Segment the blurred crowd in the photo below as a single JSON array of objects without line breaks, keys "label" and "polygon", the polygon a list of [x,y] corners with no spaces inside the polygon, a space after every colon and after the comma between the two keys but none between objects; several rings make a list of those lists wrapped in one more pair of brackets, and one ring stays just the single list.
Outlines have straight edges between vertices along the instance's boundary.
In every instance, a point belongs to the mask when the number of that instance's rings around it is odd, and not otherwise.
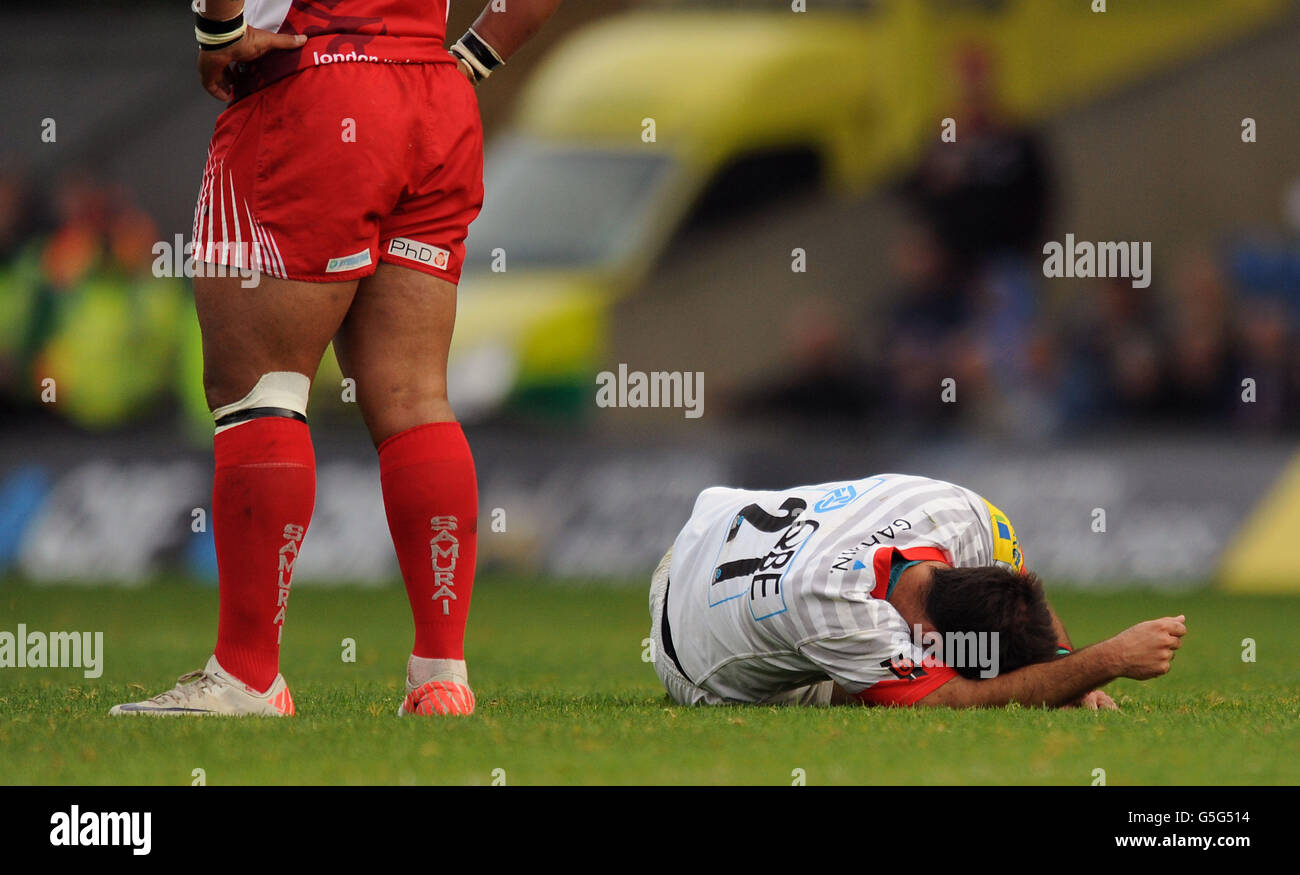
[{"label": "blurred crowd", "polygon": [[[895,192],[907,220],[892,236],[887,306],[875,296],[856,314],[823,300],[803,302],[789,320],[783,378],[736,400],[733,409],[742,414],[784,414],[810,422],[830,418],[889,423],[891,428],[948,429],[1032,438],[1068,434],[1087,428],[1154,425],[1212,429],[1291,430],[1300,422],[1300,181],[1294,193],[1292,228],[1249,229],[1212,243],[1190,241],[1160,258],[1150,286],[1138,289],[1129,278],[1052,280],[1043,277],[1044,245],[1057,194],[1052,164],[1040,137],[999,108],[986,58],[972,51],[957,61],[959,136],[934,142]],[[870,337],[867,349],[851,338]]]},{"label": "blurred crowd", "polygon": [[[1300,426],[1300,348],[1295,345],[1300,309],[1300,237],[1266,233],[1248,234],[1211,246],[1186,244],[1147,288],[1138,288],[1127,278],[1074,280],[1071,293],[1051,295],[1041,274],[1042,255],[999,250],[986,262],[966,262],[929,229],[920,224],[906,229],[893,244],[892,259],[897,302],[886,321],[881,357],[866,365],[884,377],[871,382],[881,390],[865,401],[868,409],[886,410],[901,420],[923,425],[946,423],[991,432],[1049,435],[1103,425],[1162,425],[1287,430]],[[950,377],[955,395],[941,398],[942,382]]]},{"label": "blurred crowd", "polygon": [[87,428],[113,427],[174,409],[180,359],[192,312],[185,279],[171,277],[172,269],[154,271],[159,230],[126,187],[104,183],[84,168],[66,171],[44,189],[32,185],[33,174],[14,160],[0,162],[0,416],[7,418],[54,415]]}]

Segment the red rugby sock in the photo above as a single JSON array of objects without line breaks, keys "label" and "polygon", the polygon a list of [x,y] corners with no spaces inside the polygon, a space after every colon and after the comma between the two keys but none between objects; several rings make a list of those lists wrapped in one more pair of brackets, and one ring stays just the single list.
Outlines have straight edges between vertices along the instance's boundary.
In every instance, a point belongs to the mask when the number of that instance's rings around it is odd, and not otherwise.
[{"label": "red rugby sock", "polygon": [[219,572],[220,612],[216,658],[225,670],[259,692],[268,689],[277,675],[280,641],[293,571],[314,508],[315,492],[315,459],[307,424],[282,417],[261,417],[221,431],[214,438],[215,469],[212,520]]},{"label": "red rugby sock", "polygon": [[436,422],[411,428],[387,439],[379,447],[382,489],[387,518],[411,605],[415,627],[413,654],[419,658],[464,659],[464,636],[475,571],[477,528],[477,484],[472,456],[459,422]]}]

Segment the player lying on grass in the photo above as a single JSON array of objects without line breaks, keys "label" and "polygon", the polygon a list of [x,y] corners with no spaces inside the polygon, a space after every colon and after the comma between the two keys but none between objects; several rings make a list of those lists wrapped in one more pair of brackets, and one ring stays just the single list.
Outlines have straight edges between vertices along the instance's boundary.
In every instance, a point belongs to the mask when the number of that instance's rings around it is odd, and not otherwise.
[{"label": "player lying on grass", "polygon": [[765,492],[716,487],[700,493],[691,516],[651,579],[650,606],[656,671],[672,699],[681,704],[750,703],[987,706],[1117,707],[1099,687],[1117,678],[1150,679],[1166,673],[1186,631],[1183,616],[1150,620],[1074,653],[1063,624],[1046,601],[1040,580],[1027,570],[1016,534],[1006,516],[976,493],[945,481],[886,473],[857,480]]}]

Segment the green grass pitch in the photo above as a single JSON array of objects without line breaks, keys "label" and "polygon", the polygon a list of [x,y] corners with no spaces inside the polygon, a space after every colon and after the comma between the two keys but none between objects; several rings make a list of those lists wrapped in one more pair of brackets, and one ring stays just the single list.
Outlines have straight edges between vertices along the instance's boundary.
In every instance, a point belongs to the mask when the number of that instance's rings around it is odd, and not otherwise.
[{"label": "green grass pitch", "polygon": [[[1079,645],[1141,620],[1186,612],[1190,632],[1169,676],[1150,682],[1119,681],[1108,688],[1123,709],[1117,713],[1027,709],[987,710],[731,707],[693,710],[669,704],[642,653],[648,627],[645,588],[528,584],[485,576],[476,586],[468,657],[479,710],[468,719],[399,719],[395,716],[411,629],[402,589],[298,589],[290,606],[281,667],[296,698],[297,716],[289,720],[125,719],[105,716],[111,704],[157,693],[206,660],[216,628],[216,590],[172,583],[131,590],[29,587],[0,583],[0,630],[104,631],[104,676],[88,681],[78,669],[0,669],[0,784],[190,784],[201,768],[209,785],[252,784],[746,784],[890,784],[1091,784],[1101,768],[1108,784],[1300,784],[1299,597],[1236,597],[1203,590],[1179,594],[1054,592],[1051,597]],[[1242,640],[1255,639],[1257,661],[1242,662]],[[356,640],[356,662],[342,661],[344,638]]]}]

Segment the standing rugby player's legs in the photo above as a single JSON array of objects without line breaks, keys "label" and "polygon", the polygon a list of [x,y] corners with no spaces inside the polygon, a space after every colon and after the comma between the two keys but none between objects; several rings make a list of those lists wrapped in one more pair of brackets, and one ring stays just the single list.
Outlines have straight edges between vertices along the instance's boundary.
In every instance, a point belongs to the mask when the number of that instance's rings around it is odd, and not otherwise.
[{"label": "standing rugby player's legs", "polygon": [[456,311],[457,285],[442,277],[383,261],[372,275],[363,279],[334,345],[344,373],[355,380],[358,405],[379,454],[382,490],[388,522],[412,609],[416,635],[407,670],[407,693],[399,714],[469,714],[475,706],[464,659],[464,639],[475,566],[477,525],[477,484],[472,454],[447,398],[447,364]]},{"label": "standing rugby player's legs", "polygon": [[293,572],[313,512],[315,497],[315,459],[306,419],[309,387],[327,344],[340,327],[356,293],[357,281],[323,283],[288,280],[263,275],[249,288],[241,276],[210,276],[195,276],[195,302],[203,340],[204,390],[215,420],[212,523],[219,573],[219,615],[217,645],[205,669],[183,676],[175,688],[145,701],[115,706],[110,713],[166,715],[210,714],[284,716],[295,713],[292,697],[279,669],[279,654]]},{"label": "standing rugby player's legs", "polygon": [[372,275],[362,279],[354,305],[335,343],[344,372],[356,380],[358,402],[378,452],[385,511],[412,610],[416,636],[407,669],[406,694],[398,714],[470,714],[475,706],[464,659],[464,639],[475,568],[478,520],[476,475],[471,451],[447,400],[446,373],[466,234],[482,203],[482,132],[473,85],[485,80],[553,14],[561,0],[519,0],[508,5],[487,4],[470,29],[451,48],[452,67],[429,66],[422,91],[412,83],[409,105],[419,107],[409,141],[416,160],[398,203],[381,224],[379,264]]},{"label": "standing rugby player's legs", "polygon": [[195,301],[203,339],[204,389],[216,426],[214,445],[213,529],[219,569],[220,615],[215,656],[223,669],[256,690],[264,690],[277,677],[280,643],[293,568],[312,515],[315,498],[315,459],[306,417],[307,393],[327,345],[342,323],[355,294],[358,282],[319,283],[278,279],[263,275],[256,287],[244,288],[239,278],[195,277]]},{"label": "standing rugby player's legs", "polygon": [[[115,705],[110,714],[178,715],[285,716],[294,714],[294,703],[279,669],[279,653],[293,572],[313,512],[315,495],[315,459],[306,419],[309,387],[325,348],[343,320],[356,289],[357,277],[294,276],[287,267],[276,237],[283,239],[292,259],[295,251],[285,227],[257,196],[264,187],[256,175],[267,146],[284,136],[262,136],[279,111],[268,111],[264,92],[229,106],[218,120],[210,147],[194,221],[195,301],[203,342],[205,395],[214,417],[214,475],[211,513],[219,576],[220,606],[217,644],[204,669],[184,675],[174,688],[144,701]],[[200,76],[209,93],[228,100],[230,65],[303,44],[301,35],[275,34],[248,27],[239,16],[230,20],[233,38],[217,51],[199,53]],[[212,8],[226,20],[241,5],[215,0]]]}]

